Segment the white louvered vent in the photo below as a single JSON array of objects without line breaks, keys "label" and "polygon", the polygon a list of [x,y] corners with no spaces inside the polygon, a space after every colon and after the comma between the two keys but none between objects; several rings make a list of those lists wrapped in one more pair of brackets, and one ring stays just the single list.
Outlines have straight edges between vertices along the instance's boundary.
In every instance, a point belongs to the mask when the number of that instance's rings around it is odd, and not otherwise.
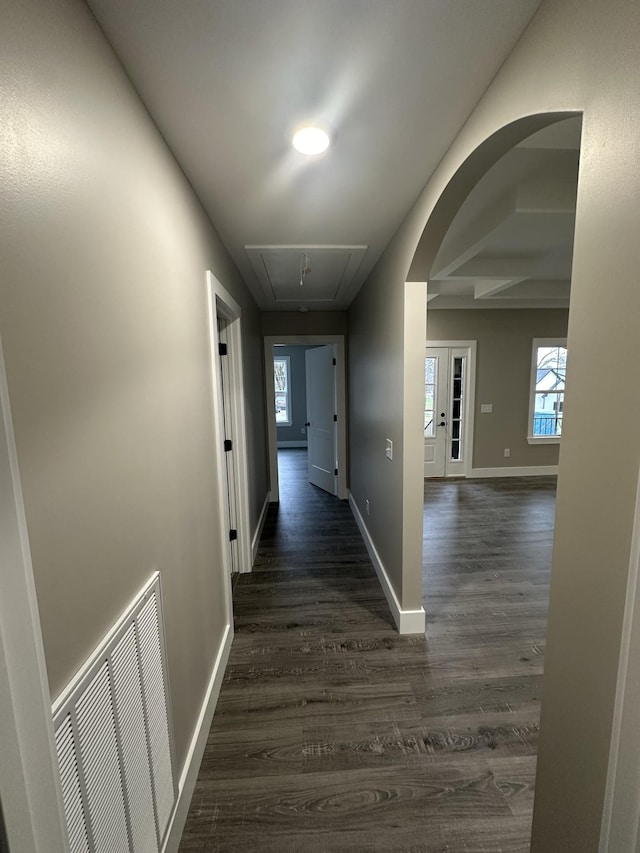
[{"label": "white louvered vent", "polygon": [[53,710],[55,736],[71,853],[160,853],[176,800],[171,717],[169,700],[159,577],[156,573],[55,704]]}]

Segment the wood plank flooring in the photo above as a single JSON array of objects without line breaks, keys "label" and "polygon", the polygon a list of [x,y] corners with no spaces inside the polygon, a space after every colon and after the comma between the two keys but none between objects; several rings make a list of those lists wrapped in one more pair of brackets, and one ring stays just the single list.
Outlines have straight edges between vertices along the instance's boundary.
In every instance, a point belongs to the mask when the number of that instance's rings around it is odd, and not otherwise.
[{"label": "wood plank flooring", "polygon": [[426,637],[399,637],[348,505],[307,484],[304,450],[280,453],[281,504],[270,507],[254,573],[238,577],[234,591],[236,637],[180,847],[182,853],[244,853],[251,850],[284,853],[525,853],[529,848],[555,492],[554,479],[430,482],[425,487],[425,535],[424,583],[428,628]]}]

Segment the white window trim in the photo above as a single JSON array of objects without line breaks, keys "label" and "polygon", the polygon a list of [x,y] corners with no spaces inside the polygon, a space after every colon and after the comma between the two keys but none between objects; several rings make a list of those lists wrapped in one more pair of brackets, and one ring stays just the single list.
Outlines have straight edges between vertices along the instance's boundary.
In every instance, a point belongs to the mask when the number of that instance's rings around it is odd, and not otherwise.
[{"label": "white window trim", "polygon": [[537,351],[539,347],[552,347],[556,346],[567,347],[567,338],[534,338],[532,342],[529,400],[529,408],[527,432],[527,443],[533,445],[559,444],[562,436],[537,436],[533,435],[533,423],[535,407],[537,364]]},{"label": "white window trim", "polygon": [[287,417],[286,421],[276,421],[276,427],[289,427],[293,426],[292,413],[291,386],[291,364],[289,355],[280,355],[274,354],[273,359],[275,361],[286,361],[287,393]]}]

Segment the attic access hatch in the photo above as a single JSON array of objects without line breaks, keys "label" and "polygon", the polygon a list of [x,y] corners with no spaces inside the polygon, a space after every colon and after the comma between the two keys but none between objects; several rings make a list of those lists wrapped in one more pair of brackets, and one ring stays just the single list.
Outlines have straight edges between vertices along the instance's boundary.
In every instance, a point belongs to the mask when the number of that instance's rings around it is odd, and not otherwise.
[{"label": "attic access hatch", "polygon": [[[366,245],[290,245],[268,246],[246,245],[245,250],[251,262],[265,297],[270,302],[275,302],[280,310],[296,308],[301,304],[326,308],[340,308],[348,306],[358,287],[354,279],[367,249]],[[301,275],[302,269],[306,269],[304,276]]]}]

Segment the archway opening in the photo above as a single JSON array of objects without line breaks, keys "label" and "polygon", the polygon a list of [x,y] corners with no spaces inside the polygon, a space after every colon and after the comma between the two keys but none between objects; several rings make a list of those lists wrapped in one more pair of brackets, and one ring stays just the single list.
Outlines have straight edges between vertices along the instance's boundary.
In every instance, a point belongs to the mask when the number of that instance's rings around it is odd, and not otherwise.
[{"label": "archway opening", "polygon": [[489,748],[496,757],[495,770],[530,794],[517,819],[507,815],[503,832],[520,834],[519,842],[528,843],[531,825],[555,509],[555,491],[563,418],[571,271],[581,129],[581,115],[558,113],[527,117],[495,133],[466,160],[443,191],[424,230],[407,280],[427,282],[427,334],[425,358],[425,457],[406,467],[415,471],[423,461],[425,478],[423,588],[429,652],[438,662],[438,698],[449,731],[466,731],[477,749]]}]

